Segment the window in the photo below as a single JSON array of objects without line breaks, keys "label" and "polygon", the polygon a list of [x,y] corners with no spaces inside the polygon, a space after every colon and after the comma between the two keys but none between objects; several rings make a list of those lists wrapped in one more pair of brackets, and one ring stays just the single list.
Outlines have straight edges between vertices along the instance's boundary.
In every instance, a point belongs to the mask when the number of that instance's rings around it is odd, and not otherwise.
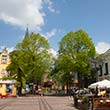
[{"label": "window", "polygon": [[103,73],[102,72],[102,67],[103,66],[99,65],[100,71],[100,75],[101,77]]},{"label": "window", "polygon": [[105,75],[109,74],[108,73],[108,63],[105,63]]},{"label": "window", "polygon": [[2,64],[6,64],[7,62],[7,55],[2,55]]}]

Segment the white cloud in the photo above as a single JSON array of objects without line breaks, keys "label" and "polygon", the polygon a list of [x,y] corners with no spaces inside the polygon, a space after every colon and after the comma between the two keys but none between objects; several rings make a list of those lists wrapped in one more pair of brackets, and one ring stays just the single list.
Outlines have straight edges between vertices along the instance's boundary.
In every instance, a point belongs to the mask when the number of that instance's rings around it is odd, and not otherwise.
[{"label": "white cloud", "polygon": [[43,2],[44,4],[43,0],[1,0],[0,3],[0,20],[2,20],[6,23],[10,23],[10,24],[19,26],[24,28],[28,24],[31,29],[35,28],[40,29],[42,25],[43,27],[44,23],[44,15],[45,15],[43,11]]},{"label": "white cloud", "polygon": [[57,30],[56,29],[52,29],[51,31],[46,33],[46,35],[45,35],[48,40],[49,38],[56,35]]},{"label": "white cloud", "polygon": [[42,33],[42,37],[43,35],[47,40],[52,37],[59,33],[61,30],[59,29],[60,30],[54,29],[51,30],[51,31],[44,33]]},{"label": "white cloud", "polygon": [[59,13],[61,12],[57,10],[53,7],[53,3],[52,0],[44,0],[46,4],[47,2],[48,4],[48,8],[51,12],[55,13]]},{"label": "white cloud", "polygon": [[9,54],[11,52],[16,48],[13,47],[8,47],[7,49]]},{"label": "white cloud", "polygon": [[50,48],[49,51],[50,55],[51,53],[53,57],[56,58],[57,58],[57,53],[58,55],[57,51],[56,51],[52,48]]},{"label": "white cloud", "polygon": [[99,42],[98,44],[97,42],[96,48],[96,52],[100,54],[105,53],[109,48],[110,50],[110,44],[105,42]]},{"label": "white cloud", "polygon": [[28,23],[30,29],[35,30],[40,30],[41,28],[44,24],[44,16],[46,16],[43,9],[43,5],[46,4],[48,5],[48,9],[52,12],[58,12],[53,8],[53,4],[52,0],[0,0],[0,20],[2,20],[6,23],[7,23],[17,26],[24,28],[25,28]]},{"label": "white cloud", "polygon": [[12,47],[8,47],[8,48],[5,46],[0,46],[0,52],[1,52],[6,48],[9,54],[11,52],[16,48]]}]

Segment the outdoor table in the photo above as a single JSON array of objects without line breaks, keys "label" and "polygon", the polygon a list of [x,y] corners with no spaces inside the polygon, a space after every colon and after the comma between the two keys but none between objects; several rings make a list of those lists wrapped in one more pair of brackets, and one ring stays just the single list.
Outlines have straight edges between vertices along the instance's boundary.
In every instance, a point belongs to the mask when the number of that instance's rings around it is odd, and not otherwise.
[{"label": "outdoor table", "polygon": [[106,97],[93,97],[93,103],[92,101],[93,107],[92,105],[92,110],[110,110],[110,98]]}]

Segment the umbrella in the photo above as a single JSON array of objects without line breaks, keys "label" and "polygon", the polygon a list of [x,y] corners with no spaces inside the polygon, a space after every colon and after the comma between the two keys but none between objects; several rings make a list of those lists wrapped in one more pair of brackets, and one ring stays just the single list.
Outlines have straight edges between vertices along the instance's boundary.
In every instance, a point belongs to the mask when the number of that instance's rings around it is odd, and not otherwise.
[{"label": "umbrella", "polygon": [[88,86],[90,88],[97,88],[95,87],[102,88],[110,88],[110,81],[105,79],[104,80],[94,83]]},{"label": "umbrella", "polygon": [[0,80],[0,84],[12,84],[16,82],[16,80]]}]

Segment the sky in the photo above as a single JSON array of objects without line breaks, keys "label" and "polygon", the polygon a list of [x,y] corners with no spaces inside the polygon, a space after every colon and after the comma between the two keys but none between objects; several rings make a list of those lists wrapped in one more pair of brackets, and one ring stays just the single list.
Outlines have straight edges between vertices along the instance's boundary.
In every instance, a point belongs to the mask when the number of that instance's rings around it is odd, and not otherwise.
[{"label": "sky", "polygon": [[72,31],[76,31],[80,29],[83,29],[89,36],[92,40],[96,48],[97,53],[101,54],[102,53],[106,52],[110,47],[110,11],[109,13],[110,7],[110,0],[0,0],[0,51],[5,47],[9,49],[9,51],[12,51],[15,47],[17,43],[22,41],[24,37],[27,25],[30,33],[32,32],[39,33],[44,36],[48,39],[51,48],[54,54],[55,54],[59,47],[59,42],[68,32]]}]

